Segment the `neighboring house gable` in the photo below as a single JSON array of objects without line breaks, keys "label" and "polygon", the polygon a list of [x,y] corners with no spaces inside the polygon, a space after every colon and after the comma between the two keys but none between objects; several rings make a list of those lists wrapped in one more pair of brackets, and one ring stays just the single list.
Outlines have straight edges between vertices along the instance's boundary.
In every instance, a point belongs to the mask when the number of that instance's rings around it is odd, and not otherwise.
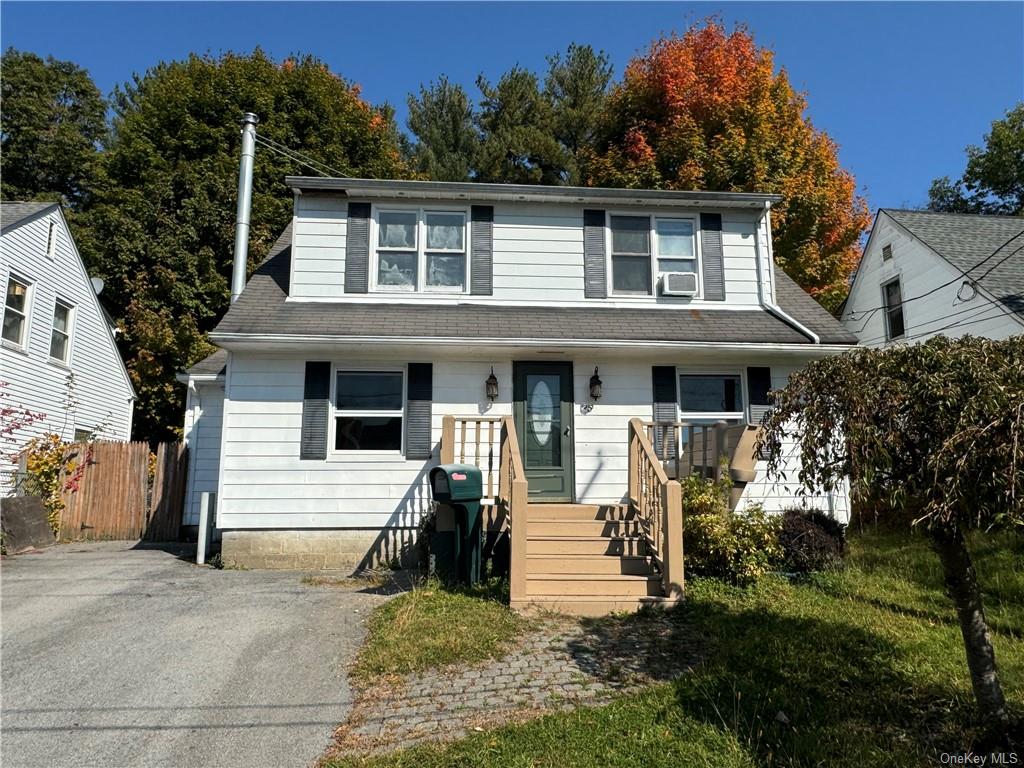
[{"label": "neighboring house gable", "polygon": [[1024,332],[1024,218],[881,209],[878,215],[841,316],[844,326],[867,346],[878,346],[893,342],[921,341],[939,334],[951,336],[971,335],[1003,338]]},{"label": "neighboring house gable", "polygon": [[3,234],[0,243],[0,276],[4,289],[3,310],[5,329],[0,347],[1,377],[7,384],[8,403],[46,414],[46,419],[16,437],[20,443],[41,432],[55,432],[67,440],[96,432],[105,439],[126,440],[130,436],[134,393],[129,376],[118,352],[108,318],[100,303],[57,203],[3,203],[0,207]]}]

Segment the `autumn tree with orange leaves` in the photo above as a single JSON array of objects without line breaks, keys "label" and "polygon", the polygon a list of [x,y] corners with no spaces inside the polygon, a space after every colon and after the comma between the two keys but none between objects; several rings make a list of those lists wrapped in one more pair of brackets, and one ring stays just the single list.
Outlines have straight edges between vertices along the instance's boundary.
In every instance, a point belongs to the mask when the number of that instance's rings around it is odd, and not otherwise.
[{"label": "autumn tree with orange leaves", "polygon": [[596,141],[583,160],[587,183],[600,186],[771,192],[783,195],[783,201],[772,209],[775,260],[787,273],[827,307],[834,310],[846,295],[848,280],[860,258],[860,237],[871,223],[866,201],[856,193],[854,177],[839,165],[836,142],[810,124],[805,97],[793,88],[784,70],[775,73],[773,51],[759,47],[743,25],[728,33],[723,24],[713,19],[682,34],[656,40],[647,53],[630,61],[622,82],[611,92],[602,115]]}]

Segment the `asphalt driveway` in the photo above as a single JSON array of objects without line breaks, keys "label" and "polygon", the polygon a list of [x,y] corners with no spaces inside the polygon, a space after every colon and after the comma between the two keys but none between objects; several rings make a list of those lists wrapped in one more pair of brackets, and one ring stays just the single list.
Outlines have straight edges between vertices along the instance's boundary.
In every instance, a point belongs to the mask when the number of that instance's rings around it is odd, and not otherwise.
[{"label": "asphalt driveway", "polygon": [[44,553],[5,559],[0,567],[2,602],[0,763],[6,768],[76,766],[115,768],[158,766],[280,768],[309,766],[329,743],[334,727],[346,718],[352,700],[344,672],[364,636],[364,619],[383,596],[354,591],[301,585],[301,574],[263,571],[218,571],[193,565],[165,551],[134,548],[125,542],[59,546]]}]

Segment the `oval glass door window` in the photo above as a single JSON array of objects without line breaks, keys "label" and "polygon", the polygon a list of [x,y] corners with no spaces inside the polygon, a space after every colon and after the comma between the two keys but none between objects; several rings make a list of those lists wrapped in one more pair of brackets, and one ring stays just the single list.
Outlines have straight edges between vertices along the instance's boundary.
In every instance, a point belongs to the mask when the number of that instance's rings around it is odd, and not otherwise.
[{"label": "oval glass door window", "polygon": [[534,438],[539,446],[547,446],[551,438],[553,418],[554,402],[551,391],[546,381],[540,379],[535,384],[530,394],[529,411],[531,416],[529,421]]}]

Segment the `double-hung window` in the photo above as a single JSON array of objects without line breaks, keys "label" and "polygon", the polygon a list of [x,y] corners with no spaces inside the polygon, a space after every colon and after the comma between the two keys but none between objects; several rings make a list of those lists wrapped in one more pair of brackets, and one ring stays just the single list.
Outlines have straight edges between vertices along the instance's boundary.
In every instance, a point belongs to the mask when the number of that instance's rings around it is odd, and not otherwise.
[{"label": "double-hung window", "polygon": [[698,259],[695,234],[695,219],[686,217],[610,215],[611,242],[612,291],[616,294],[653,295],[658,277],[670,272],[698,273]]},{"label": "double-hung window", "polygon": [[402,448],[404,408],[404,374],[400,371],[337,370],[335,378],[334,407],[335,434],[334,445],[336,451],[375,451],[400,452]]},{"label": "double-hung window", "polygon": [[466,243],[466,214],[462,211],[426,210],[384,210],[377,213],[376,264],[376,287],[381,290],[426,291],[461,293],[466,291],[468,267]]},{"label": "double-hung window", "polygon": [[26,346],[27,339],[28,311],[28,304],[30,284],[11,275],[8,279],[2,329],[2,339],[22,347]]},{"label": "double-hung window", "polygon": [[68,363],[71,346],[71,335],[73,306],[57,298],[54,309],[49,355],[51,359],[64,363]]},{"label": "double-hung window", "polygon": [[684,421],[696,422],[721,420],[738,422],[745,419],[741,378],[739,374],[684,373],[679,376],[679,398],[681,417]]},{"label": "double-hung window", "polygon": [[904,336],[905,329],[900,280],[896,279],[882,285],[887,339],[891,340]]}]

